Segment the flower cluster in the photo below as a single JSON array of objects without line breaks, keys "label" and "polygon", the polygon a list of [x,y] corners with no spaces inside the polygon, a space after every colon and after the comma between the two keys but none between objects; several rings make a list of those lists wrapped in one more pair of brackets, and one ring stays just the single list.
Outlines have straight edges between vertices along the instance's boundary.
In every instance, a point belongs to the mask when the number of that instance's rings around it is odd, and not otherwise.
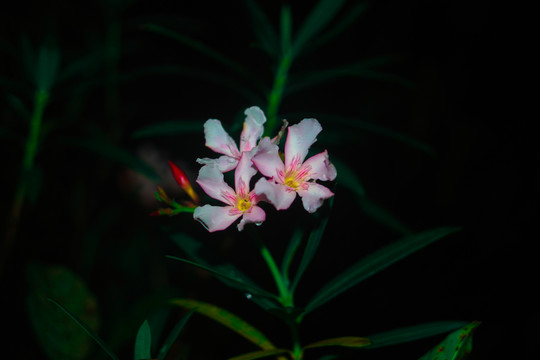
[{"label": "flower cluster", "polygon": [[[219,120],[211,119],[204,124],[206,146],[222,156],[216,159],[204,158],[196,161],[204,166],[200,169],[197,182],[209,196],[222,202],[225,206],[206,205],[198,207],[194,210],[194,218],[211,232],[223,230],[241,218],[237,227],[240,232],[247,223],[262,224],[267,216],[258,204],[263,201],[271,203],[278,211],[290,208],[298,193],[306,210],[311,213],[315,212],[325,200],[335,195],[328,188],[316,182],[316,180],[328,181],[336,179],[336,169],[330,161],[326,150],[307,159],[308,151],[322,128],[317,119],[304,119],[299,123],[289,127],[283,153],[281,155],[278,144],[281,134],[272,139],[262,136],[266,119],[264,113],[257,107],[250,107],[245,112],[246,117],[240,139],[240,146],[227,134]],[[223,173],[234,170],[234,190],[225,182]],[[263,175],[251,190],[250,181],[259,172]]]}]

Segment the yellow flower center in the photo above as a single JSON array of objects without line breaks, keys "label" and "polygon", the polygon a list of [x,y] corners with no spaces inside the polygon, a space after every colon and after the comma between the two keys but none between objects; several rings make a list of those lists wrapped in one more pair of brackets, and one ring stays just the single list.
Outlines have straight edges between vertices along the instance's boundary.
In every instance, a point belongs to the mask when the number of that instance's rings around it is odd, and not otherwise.
[{"label": "yellow flower center", "polygon": [[286,186],[288,186],[294,189],[297,189],[301,182],[300,179],[297,178],[295,173],[292,174],[286,177],[284,182]]},{"label": "yellow flower center", "polygon": [[248,198],[238,198],[237,203],[237,207],[240,211],[244,212],[250,209],[251,205],[251,203]]}]

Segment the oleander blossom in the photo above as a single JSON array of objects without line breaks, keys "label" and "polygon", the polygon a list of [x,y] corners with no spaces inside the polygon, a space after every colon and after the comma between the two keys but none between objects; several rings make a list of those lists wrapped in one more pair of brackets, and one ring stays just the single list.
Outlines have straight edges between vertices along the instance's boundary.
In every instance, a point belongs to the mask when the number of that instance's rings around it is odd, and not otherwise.
[{"label": "oleander blossom", "polygon": [[236,143],[228,133],[224,129],[220,121],[215,119],[210,119],[205,122],[204,127],[205,138],[207,147],[216,152],[224,155],[216,159],[204,158],[196,160],[199,164],[216,166],[222,172],[227,172],[236,168],[242,154],[250,151],[257,146],[257,143],[263,134],[266,117],[259,107],[254,106],[244,110],[246,116],[240,138],[240,146],[238,147]]},{"label": "oleander blossom", "polygon": [[249,188],[250,180],[257,172],[253,166],[251,160],[252,152],[246,152],[241,155],[235,171],[235,190],[225,183],[223,173],[213,164],[203,166],[200,170],[197,182],[206,193],[211,197],[224,203],[226,206],[218,206],[206,205],[196,208],[194,212],[194,219],[200,222],[208,231],[213,232],[223,230],[227,228],[238,219],[242,218],[237,227],[239,231],[243,230],[246,223],[254,223],[259,226],[264,221],[266,216],[264,210],[257,205],[261,197]]},{"label": "oleander blossom", "polygon": [[287,137],[284,150],[284,161],[280,158],[278,146],[265,136],[259,143],[257,151],[252,160],[257,169],[268,179],[261,178],[255,186],[255,192],[264,195],[268,201],[274,205],[277,210],[289,209],[297,194],[301,197],[304,209],[311,213],[315,212],[323,203],[327,199],[335,195],[328,188],[314,181],[317,180],[328,181],[335,180],[337,173],[335,167],[330,161],[326,150],[304,161],[312,144],[316,141],[316,137],[322,128],[317,119],[304,119],[299,123],[288,128]]}]

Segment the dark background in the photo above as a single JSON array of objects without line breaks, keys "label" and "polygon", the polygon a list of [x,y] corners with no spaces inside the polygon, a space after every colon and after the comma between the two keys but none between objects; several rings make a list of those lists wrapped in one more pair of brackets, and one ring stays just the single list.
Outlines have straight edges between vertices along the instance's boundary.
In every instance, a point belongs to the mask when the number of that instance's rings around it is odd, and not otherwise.
[{"label": "dark background", "polygon": [[[24,38],[36,49],[44,42],[54,43],[61,51],[61,67],[92,56],[82,71],[53,87],[50,104],[45,111],[42,142],[35,163],[42,173],[39,189],[24,205],[18,234],[1,272],[2,306],[8,336],[3,336],[2,350],[17,359],[44,358],[24,309],[27,286],[24,269],[29,262],[62,265],[81,275],[97,299],[101,318],[100,335],[124,358],[130,358],[134,336],[140,323],[170,294],[193,297],[225,307],[265,330],[276,343],[289,341],[284,326],[233,291],[208,276],[163,258],[165,254],[182,255],[162,230],[161,226],[187,231],[269,287],[273,285],[248,235],[232,229],[210,236],[187,215],[157,218],[147,216],[160,205],[151,199],[155,184],[143,181],[110,158],[70,145],[69,139],[100,138],[149,160],[167,176],[165,160],[174,159],[194,181],[198,167],[195,158],[213,155],[203,145],[202,121],[216,117],[230,128],[242,121],[243,109],[256,104],[215,80],[219,74],[235,80],[227,68],[185,45],[146,30],[141,25],[151,21],[206,43],[260,76],[269,88],[275,64],[254,46],[255,36],[244,2],[76,2],[46,1],[15,4],[0,16],[2,116],[3,137],[2,216],[9,216],[28,127],[7,97],[16,95],[28,109],[32,109],[32,82],[21,55]],[[516,50],[498,15],[503,11],[488,1],[385,1],[372,2],[366,12],[347,30],[330,43],[296,60],[290,72],[296,74],[382,56],[394,58],[379,69],[395,81],[346,76],[286,96],[279,113],[293,124],[305,117],[317,117],[324,127],[318,145],[349,165],[361,180],[370,201],[394,215],[406,228],[416,232],[439,226],[463,226],[463,230],[419,252],[328,303],[304,322],[305,342],[342,335],[366,335],[397,327],[438,320],[483,321],[475,334],[473,359],[490,359],[504,352],[507,358],[525,358],[539,312],[534,309],[535,267],[530,245],[536,238],[539,190],[537,136],[513,106],[516,89],[506,65]],[[332,214],[323,242],[299,290],[298,303],[306,302],[317,288],[367,253],[402,236],[405,229],[376,221],[348,188],[339,186],[339,174]],[[201,317],[193,318],[182,341],[196,359],[218,359],[253,350],[233,333]],[[281,253],[295,221],[307,216],[297,201],[289,213],[276,213],[267,207],[268,220],[261,229],[275,255]],[[131,134],[146,125],[167,120],[201,120],[201,132],[136,140]],[[354,132],[335,124],[325,114],[337,114],[405,134],[430,146],[430,154],[365,128]],[[359,354],[346,351],[345,358],[417,358],[438,342],[440,337],[402,346]],[[292,2],[293,29],[297,29],[313,5],[309,2]],[[273,24],[278,25],[281,2],[260,4]],[[178,196],[170,177],[161,180],[167,191]],[[341,13],[348,11],[355,2],[348,1]],[[167,71],[169,65],[180,67],[183,71]],[[181,314],[172,310],[172,319]]]}]

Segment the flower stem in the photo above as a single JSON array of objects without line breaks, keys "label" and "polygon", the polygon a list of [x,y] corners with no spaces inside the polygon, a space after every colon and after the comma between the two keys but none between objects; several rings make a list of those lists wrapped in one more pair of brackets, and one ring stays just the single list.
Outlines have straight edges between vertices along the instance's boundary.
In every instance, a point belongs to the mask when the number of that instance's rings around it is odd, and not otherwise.
[{"label": "flower stem", "polygon": [[25,151],[22,163],[21,174],[21,178],[17,186],[13,203],[9,217],[7,227],[6,234],[0,250],[0,273],[2,272],[5,260],[7,258],[17,233],[23,206],[26,195],[27,187],[28,175],[33,166],[38,147],[42,121],[44,111],[48,101],[49,93],[45,90],[40,90],[36,92],[34,100],[34,111],[30,123],[29,134],[26,143]]},{"label": "flower stem", "polygon": [[267,122],[265,127],[265,131],[267,135],[273,132],[278,123],[277,113],[283,96],[283,94],[287,79],[289,69],[292,63],[292,52],[287,52],[282,57],[276,73],[273,86],[268,99],[267,118]]},{"label": "flower stem", "polygon": [[271,254],[266,246],[260,241],[260,251],[262,256],[266,262],[271,272],[274,279],[280,295],[280,300],[283,306],[292,306],[292,299],[287,288],[284,283],[283,278]]}]

